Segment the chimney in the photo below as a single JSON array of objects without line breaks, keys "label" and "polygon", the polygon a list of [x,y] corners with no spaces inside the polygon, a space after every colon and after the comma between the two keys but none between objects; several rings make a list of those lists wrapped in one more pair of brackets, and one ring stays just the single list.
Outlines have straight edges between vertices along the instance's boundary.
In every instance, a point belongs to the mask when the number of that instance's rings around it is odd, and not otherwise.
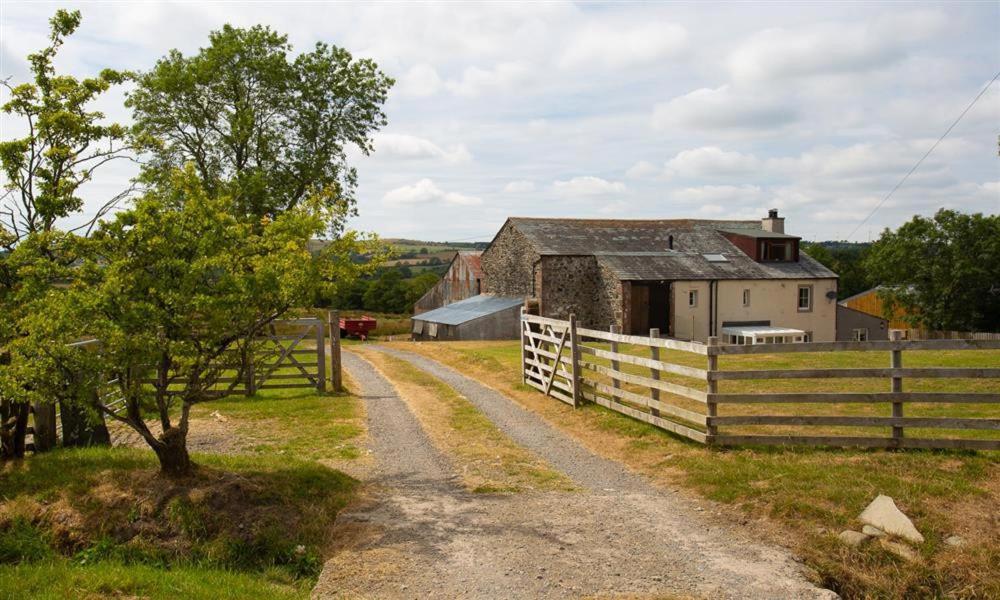
[{"label": "chimney", "polygon": [[769,232],[776,233],[784,233],[784,218],[778,216],[778,209],[770,209],[766,218],[762,219],[762,229]]}]

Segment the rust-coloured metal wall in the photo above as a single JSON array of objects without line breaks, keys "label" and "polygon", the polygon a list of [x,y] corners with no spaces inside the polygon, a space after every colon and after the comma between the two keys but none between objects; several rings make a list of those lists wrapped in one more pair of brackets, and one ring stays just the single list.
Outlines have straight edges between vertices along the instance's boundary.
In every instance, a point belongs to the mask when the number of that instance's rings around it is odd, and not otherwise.
[{"label": "rust-coloured metal wall", "polygon": [[420,314],[477,295],[481,292],[482,270],[480,264],[480,252],[470,251],[463,251],[457,253],[441,280],[414,304],[414,314]]}]

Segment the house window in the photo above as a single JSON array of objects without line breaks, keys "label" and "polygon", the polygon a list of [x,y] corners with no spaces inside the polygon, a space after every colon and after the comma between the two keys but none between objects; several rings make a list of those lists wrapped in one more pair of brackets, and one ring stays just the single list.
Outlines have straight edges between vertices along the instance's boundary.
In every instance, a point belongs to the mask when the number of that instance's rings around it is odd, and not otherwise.
[{"label": "house window", "polygon": [[798,288],[797,306],[799,311],[812,311],[812,285],[800,285]]},{"label": "house window", "polygon": [[861,342],[868,341],[869,332],[868,328],[856,328],[852,330],[852,337],[853,341]]},{"label": "house window", "polygon": [[807,342],[812,342],[812,332],[805,332],[803,336],[803,341],[809,343]]},{"label": "house window", "polygon": [[742,294],[742,306],[746,307],[750,306],[750,289],[743,289]]},{"label": "house window", "polygon": [[784,240],[760,240],[760,261],[793,261],[793,242]]},{"label": "house window", "polygon": [[698,290],[689,290],[688,297],[688,303],[689,307],[696,307],[698,299]]}]

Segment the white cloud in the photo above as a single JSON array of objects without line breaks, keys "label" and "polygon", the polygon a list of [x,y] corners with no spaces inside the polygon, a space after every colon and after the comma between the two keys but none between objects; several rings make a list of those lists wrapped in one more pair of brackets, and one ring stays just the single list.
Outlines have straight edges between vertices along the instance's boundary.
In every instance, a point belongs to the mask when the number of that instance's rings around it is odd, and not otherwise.
[{"label": "white cloud", "polygon": [[609,181],[595,176],[579,176],[566,181],[558,180],[552,183],[552,187],[553,191],[562,196],[574,197],[585,196],[597,196],[621,193],[625,192],[627,188],[624,183],[620,182]]},{"label": "white cloud", "polygon": [[754,82],[808,76],[862,72],[887,66],[904,58],[912,45],[923,42],[930,36],[940,31],[947,24],[944,15],[936,12],[921,11],[909,13],[894,12],[891,17],[878,18],[866,23],[825,23],[787,28],[772,28],[759,32],[738,47],[729,57],[728,65],[734,80]]},{"label": "white cloud", "polygon": [[419,159],[440,159],[449,164],[455,164],[466,163],[472,161],[472,156],[464,145],[460,144],[445,149],[426,139],[404,134],[393,134],[379,133],[374,138],[375,156],[412,160]]},{"label": "white cloud", "polygon": [[445,85],[448,90],[459,96],[471,98],[490,92],[508,92],[519,86],[526,84],[531,78],[532,70],[528,65],[522,62],[501,62],[491,69],[483,69],[475,66],[469,67],[464,70],[461,78],[448,80]]},{"label": "white cloud", "polygon": [[686,46],[688,35],[683,27],[669,23],[653,22],[631,26],[618,23],[599,22],[595,21],[582,27],[573,33],[563,50],[558,60],[558,66],[565,68],[574,68],[579,66],[615,68],[647,63],[674,55]]},{"label": "white cloud", "polygon": [[522,193],[534,191],[536,186],[532,181],[524,180],[515,180],[517,181],[512,181],[506,184],[503,191],[507,193]]},{"label": "white cloud", "polygon": [[383,198],[384,202],[390,204],[423,204],[442,203],[467,206],[478,205],[482,202],[480,198],[469,196],[454,192],[446,192],[438,187],[431,179],[424,178],[412,185],[401,186],[386,193]]},{"label": "white cloud", "polygon": [[[742,185],[738,186],[726,185],[705,185],[707,186],[689,187],[672,192],[671,197],[675,200],[685,203],[704,206],[709,205],[719,206],[728,204],[731,210],[735,205],[756,204],[766,196],[761,187],[753,185]],[[724,211],[718,211],[714,209],[707,209],[714,214],[719,214]]]},{"label": "white cloud", "polygon": [[399,91],[405,95],[415,97],[424,97],[432,95],[441,89],[442,85],[442,81],[436,70],[431,66],[425,63],[420,63],[410,68],[397,84]]},{"label": "white cloud", "polygon": [[715,146],[708,146],[680,152],[667,162],[664,175],[668,177],[682,177],[687,178],[702,177],[709,178],[750,177],[758,173],[761,168],[761,162],[753,155],[730,151],[725,151]]},{"label": "white cloud", "polygon": [[641,179],[653,177],[662,174],[662,169],[650,162],[642,160],[635,164],[626,171],[626,176],[633,179]]},{"label": "white cloud", "polygon": [[798,112],[789,104],[768,98],[761,93],[740,93],[728,84],[713,89],[702,88],[655,106],[652,119],[655,128],[666,129],[681,127],[692,129],[725,130],[776,130],[798,119]]}]

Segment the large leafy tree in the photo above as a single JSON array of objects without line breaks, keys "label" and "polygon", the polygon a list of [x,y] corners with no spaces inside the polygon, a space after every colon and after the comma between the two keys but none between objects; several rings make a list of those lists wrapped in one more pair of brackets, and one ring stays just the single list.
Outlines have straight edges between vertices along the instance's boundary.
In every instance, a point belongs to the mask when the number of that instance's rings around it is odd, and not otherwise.
[{"label": "large leafy tree", "polygon": [[346,150],[351,144],[366,153],[372,149],[371,134],[387,122],[382,107],[393,81],[378,70],[373,60],[355,59],[346,50],[319,42],[311,51],[293,57],[287,38],[262,25],[243,29],[226,26],[210,35],[209,45],[190,57],[174,49],[150,71],[140,76],[128,101],[150,157],[142,174],[147,183],[165,182],[172,170],[192,162],[210,195],[224,194],[232,198],[240,214],[253,217],[274,216],[309,198],[318,198],[329,207],[339,207],[329,229],[338,234],[355,206],[356,171],[348,164]]},{"label": "large leafy tree", "polygon": [[[15,85],[8,80],[2,82],[10,97],[2,107],[9,126],[19,121],[24,135],[0,141],[0,164],[4,177],[0,211],[0,320],[0,456],[17,456],[23,453],[29,400],[42,400],[35,384],[26,384],[28,374],[52,373],[55,361],[35,359],[15,348],[33,328],[43,325],[36,315],[41,302],[57,303],[72,275],[70,267],[81,259],[80,234],[87,235],[97,221],[129,193],[129,189],[105,201],[92,217],[73,232],[59,231],[59,220],[79,213],[84,205],[80,191],[107,162],[128,157],[127,128],[106,121],[105,115],[93,108],[94,102],[112,86],[123,81],[127,74],[105,69],[98,76],[82,79],[55,72],[54,61],[66,38],[76,30],[82,20],[79,11],[58,10],[52,19],[48,46],[28,56],[33,80]],[[53,406],[36,403],[36,429],[42,420],[54,424]],[[64,411],[64,425],[73,419],[72,411]]]},{"label": "large leafy tree", "polygon": [[1000,215],[966,214],[951,210],[941,209],[931,218],[916,216],[895,231],[886,229],[870,250],[862,263],[873,279],[881,284],[888,311],[903,307],[913,325],[935,330],[986,331],[1000,331]]}]

